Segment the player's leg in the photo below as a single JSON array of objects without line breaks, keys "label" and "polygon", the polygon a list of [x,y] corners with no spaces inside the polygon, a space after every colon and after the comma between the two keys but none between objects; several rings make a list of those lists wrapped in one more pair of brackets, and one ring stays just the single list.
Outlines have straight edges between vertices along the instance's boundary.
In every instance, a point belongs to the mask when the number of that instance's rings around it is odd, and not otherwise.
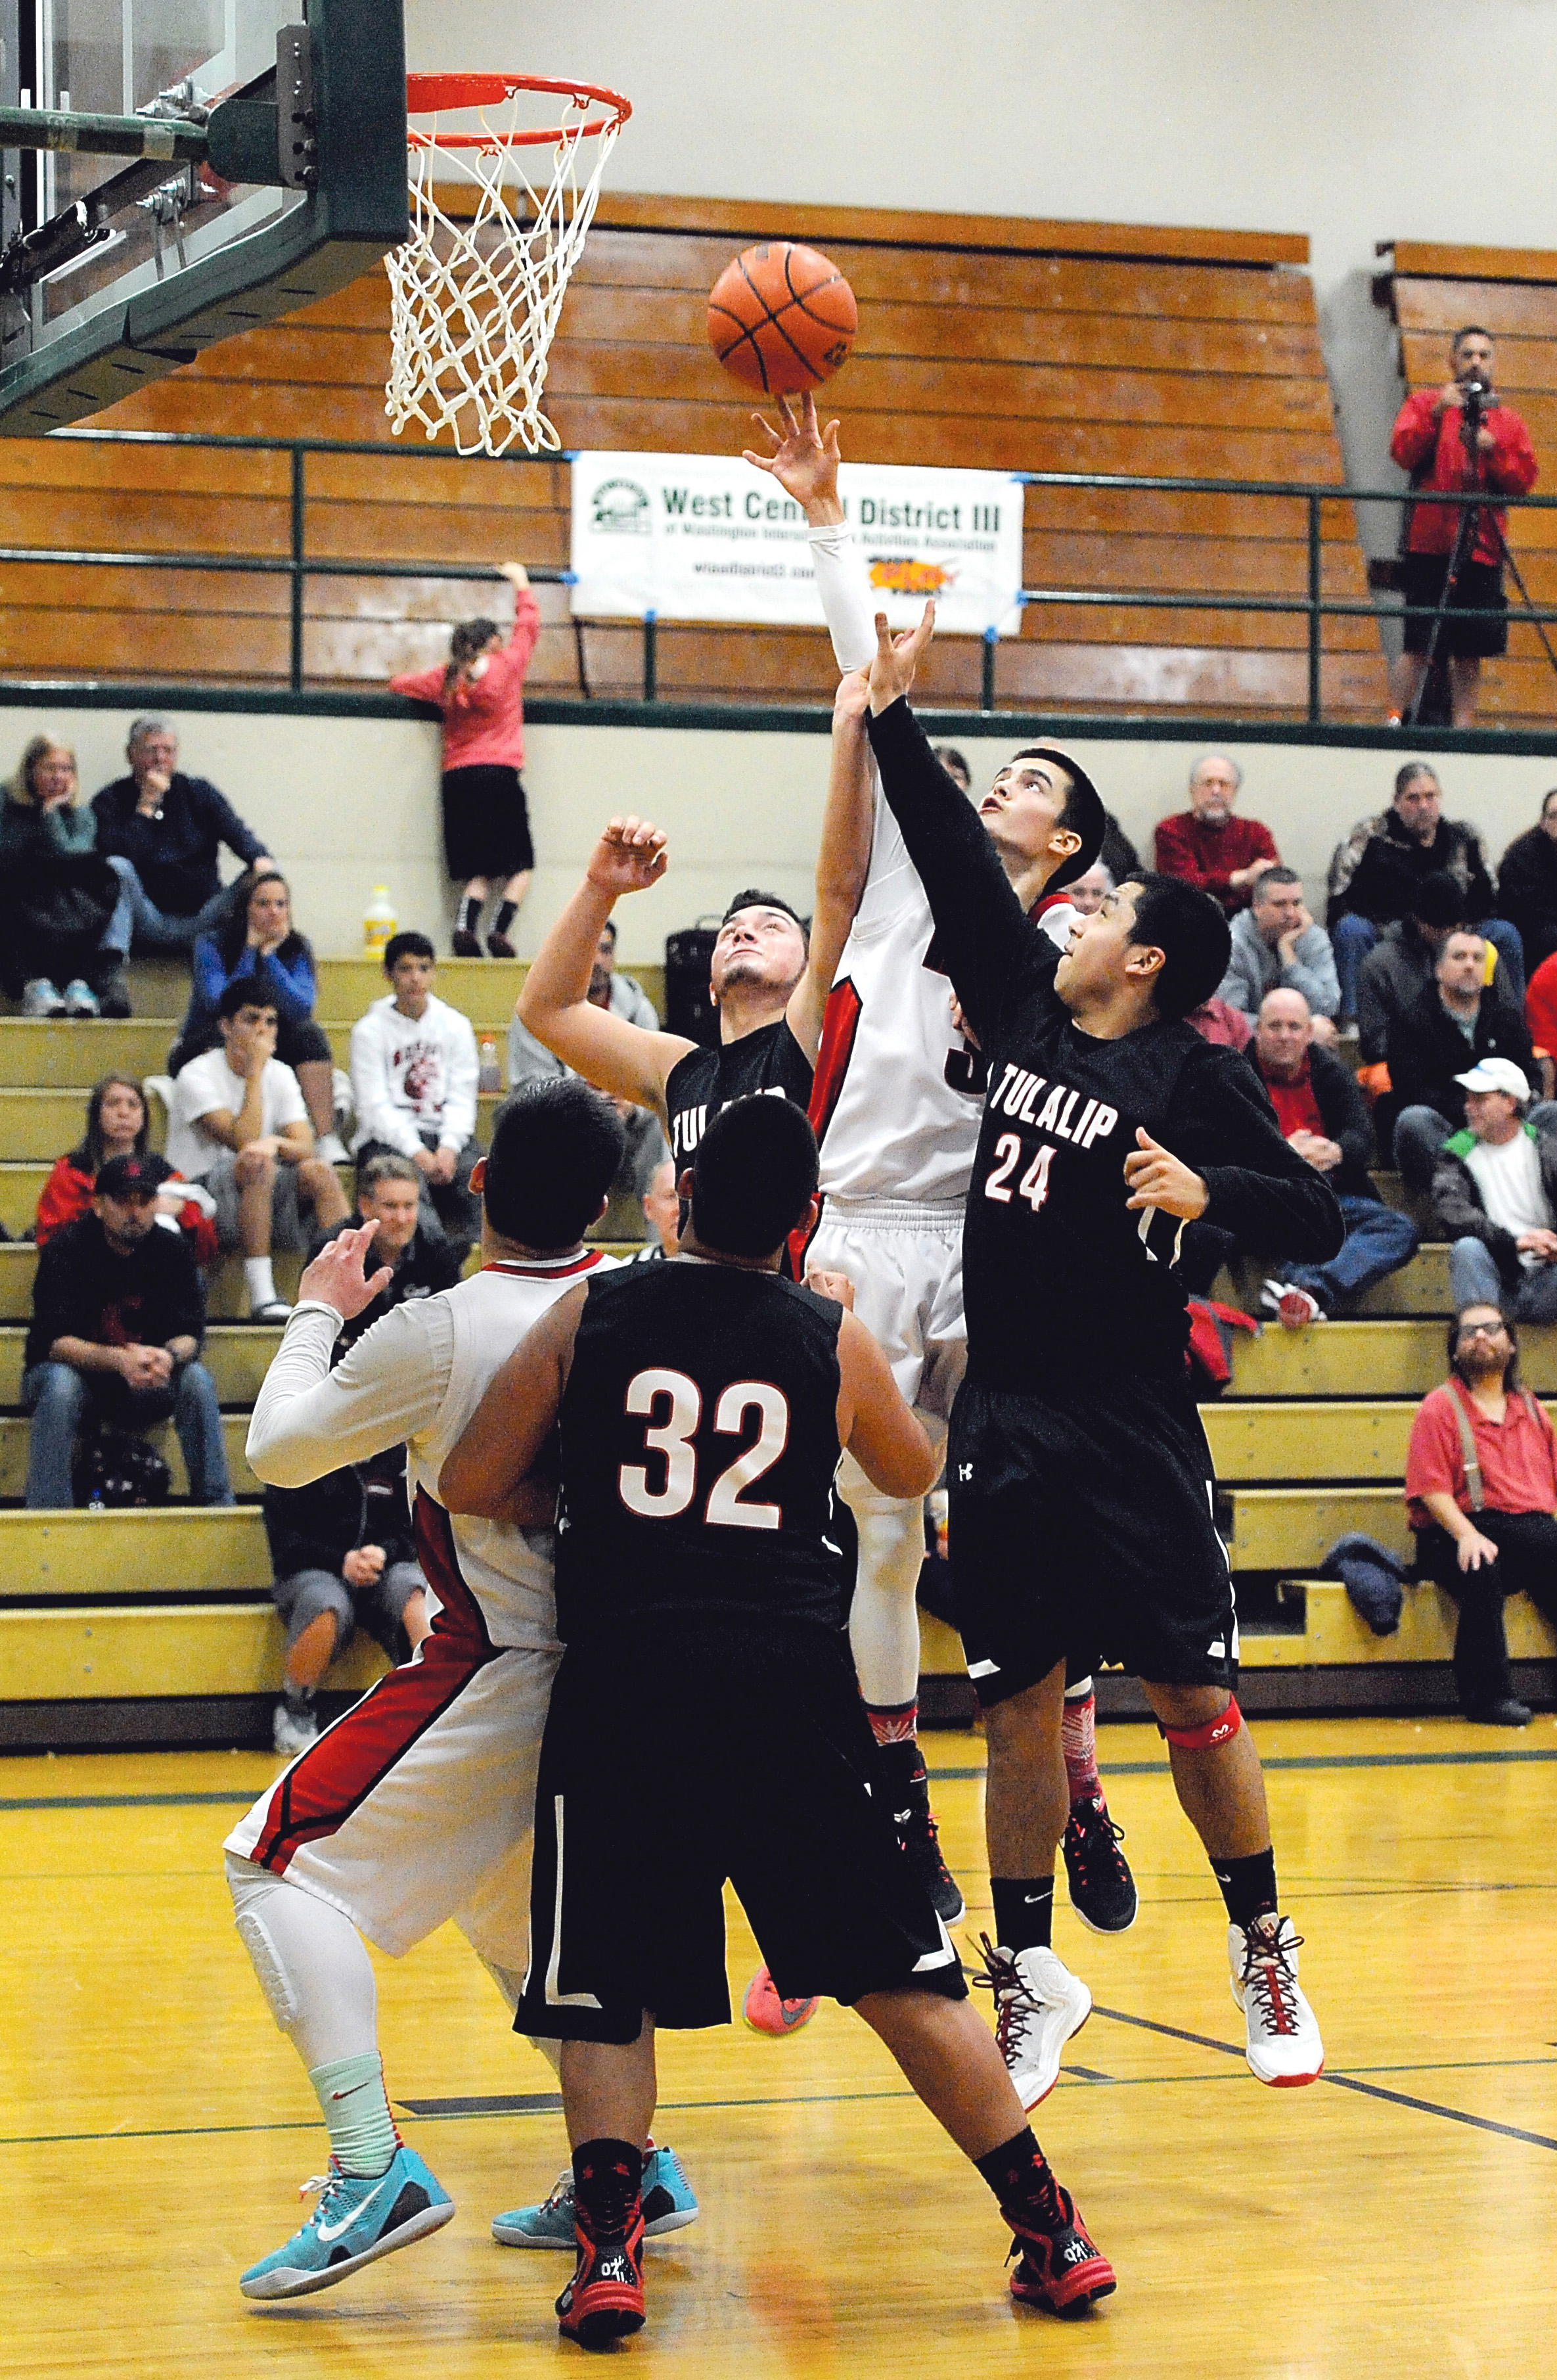
[{"label": "player's leg", "polygon": [[1096,1703],[1092,1661],[1073,1655],[1068,1662],[1062,1723],[1062,1750],[1067,1775],[1068,1811],[1062,1845],[1071,1906],[1092,1930],[1109,1934],[1128,1930],[1137,1914],[1138,1896],[1129,1864],[1119,1847],[1124,1831],[1111,1817],[1097,1767],[1095,1728]]},{"label": "player's leg", "polygon": [[[942,1918],[953,1925],[964,1915],[964,1897],[943,1859],[931,1805],[926,1770],[917,1736],[920,1638],[916,1590],[925,1551],[923,1503],[883,1498],[860,1478],[839,1478],[854,1515],[858,1538],[856,1583],[849,1621],[851,1646],[861,1693],[878,1751],[893,1815],[910,1857]],[[845,1457],[846,1470],[858,1469]]]},{"label": "player's leg", "polygon": [[1175,1784],[1181,1805],[1202,1841],[1225,1904],[1232,1994],[1246,2019],[1246,2055],[1252,2072],[1266,2084],[1291,2086],[1313,2082],[1323,2069],[1323,2051],[1317,2021],[1297,1981],[1298,1937],[1291,1918],[1279,1912],[1273,1848],[1260,1762],[1235,1698],[1220,1685],[1176,1686],[1142,1682],[1168,1743]]}]

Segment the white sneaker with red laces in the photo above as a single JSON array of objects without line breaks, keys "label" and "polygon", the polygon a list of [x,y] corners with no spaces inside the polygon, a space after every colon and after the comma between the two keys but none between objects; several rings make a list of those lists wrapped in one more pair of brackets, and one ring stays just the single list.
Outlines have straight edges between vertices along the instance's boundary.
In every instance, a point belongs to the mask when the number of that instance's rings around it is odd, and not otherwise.
[{"label": "white sneaker with red laces", "polygon": [[1294,1284],[1286,1284],[1272,1280],[1264,1282],[1261,1303],[1265,1310],[1273,1314],[1285,1330],[1297,1330],[1328,1318],[1324,1310],[1310,1293]]},{"label": "white sneaker with red laces", "polygon": [[986,1973],[973,1977],[974,1984],[994,1991],[996,2011],[996,2041],[1024,2110],[1030,2111],[1047,2096],[1057,2082],[1064,2045],[1083,2026],[1093,2003],[1088,1985],[1068,1971],[1050,1947],[1032,1947],[1015,1953],[990,1943],[986,1935],[980,1936]]},{"label": "white sneaker with red laces", "polygon": [[1298,1937],[1290,1917],[1267,1915],[1245,1927],[1233,1924],[1227,1928],[1231,1994],[1246,2019],[1246,2060],[1257,2080],[1273,2087],[1296,2087],[1316,2081],[1323,2070],[1323,2049],[1317,2021],[1298,1983]]}]

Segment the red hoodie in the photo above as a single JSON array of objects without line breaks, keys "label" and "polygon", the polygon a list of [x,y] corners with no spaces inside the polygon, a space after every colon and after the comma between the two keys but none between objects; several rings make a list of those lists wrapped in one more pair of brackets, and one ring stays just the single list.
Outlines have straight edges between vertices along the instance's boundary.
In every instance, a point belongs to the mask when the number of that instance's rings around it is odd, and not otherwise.
[{"label": "red hoodie", "polygon": [[[1392,436],[1391,452],[1395,462],[1416,475],[1430,460],[1430,468],[1417,484],[1430,491],[1452,492],[1465,487],[1467,458],[1460,435],[1462,416],[1458,408],[1447,407],[1434,419],[1438,391],[1427,388],[1409,396],[1400,411]],[[1484,414],[1484,426],[1493,434],[1494,446],[1481,455],[1485,487],[1496,494],[1524,494],[1533,490],[1539,470],[1526,425],[1509,407],[1496,404]],[[1459,517],[1458,507],[1449,504],[1418,504],[1411,510],[1407,550],[1417,554],[1447,554],[1453,548]],[[1497,540],[1484,517],[1479,523],[1472,559],[1494,565],[1502,559]],[[1500,528],[1505,525],[1506,516],[1501,510],[1495,514]]]}]

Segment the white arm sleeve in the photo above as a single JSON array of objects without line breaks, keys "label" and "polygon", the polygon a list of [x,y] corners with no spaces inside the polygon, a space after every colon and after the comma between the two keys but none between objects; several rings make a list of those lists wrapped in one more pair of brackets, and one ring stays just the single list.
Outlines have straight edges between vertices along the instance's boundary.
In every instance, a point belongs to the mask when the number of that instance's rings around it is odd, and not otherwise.
[{"label": "white arm sleeve", "polygon": [[812,528],[808,533],[818,590],[840,673],[868,667],[876,649],[875,610],[860,552],[848,527]]},{"label": "white arm sleeve", "polygon": [[330,1355],[342,1324],[333,1309],[314,1302],[296,1308],[256,1401],[247,1443],[248,1462],[259,1478],[277,1487],[299,1487],[410,1439],[433,1425],[444,1402],[451,1375],[454,1327],[442,1299],[410,1302],[392,1310],[360,1339],[333,1372]]}]

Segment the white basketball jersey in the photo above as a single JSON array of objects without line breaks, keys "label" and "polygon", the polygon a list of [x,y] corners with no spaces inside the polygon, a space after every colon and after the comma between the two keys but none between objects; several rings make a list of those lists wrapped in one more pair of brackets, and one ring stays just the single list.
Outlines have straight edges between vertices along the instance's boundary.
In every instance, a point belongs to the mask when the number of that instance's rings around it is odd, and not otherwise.
[{"label": "white basketball jersey", "polygon": [[[410,1483],[438,1500],[438,1475],[496,1373],[543,1313],[577,1282],[617,1261],[602,1251],[589,1250],[565,1257],[489,1265],[422,1309],[441,1305],[453,1328],[449,1383],[435,1419],[407,1439]],[[467,1515],[450,1515],[461,1573],[479,1605],[494,1644],[547,1649],[556,1646],[552,1530],[523,1529],[509,1522]]]}]

